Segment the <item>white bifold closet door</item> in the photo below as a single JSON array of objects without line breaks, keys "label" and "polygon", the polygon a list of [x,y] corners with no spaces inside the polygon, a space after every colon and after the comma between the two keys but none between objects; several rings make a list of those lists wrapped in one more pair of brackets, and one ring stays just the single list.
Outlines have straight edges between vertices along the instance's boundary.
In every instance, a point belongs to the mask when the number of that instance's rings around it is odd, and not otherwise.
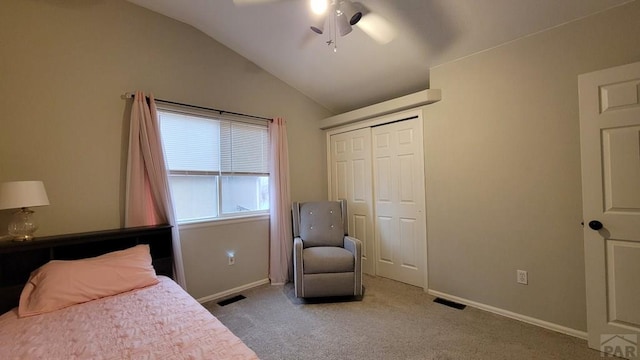
[{"label": "white bifold closet door", "polygon": [[426,231],[422,119],[417,118],[330,135],[331,199],[346,199],[348,203],[349,234],[363,241],[363,272],[376,275],[422,287],[426,286]]}]

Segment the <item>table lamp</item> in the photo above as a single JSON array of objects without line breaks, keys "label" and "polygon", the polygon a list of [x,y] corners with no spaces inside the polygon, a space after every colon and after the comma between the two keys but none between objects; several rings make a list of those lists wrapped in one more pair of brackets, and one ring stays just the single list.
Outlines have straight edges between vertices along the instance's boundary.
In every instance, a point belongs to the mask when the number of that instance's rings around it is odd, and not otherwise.
[{"label": "table lamp", "polygon": [[12,182],[7,182],[0,184],[0,210],[7,209],[21,209],[13,214],[8,226],[8,233],[13,237],[15,241],[24,241],[33,239],[33,235],[38,228],[33,216],[34,212],[30,207],[42,206],[49,205],[49,201],[42,181],[16,181]]}]

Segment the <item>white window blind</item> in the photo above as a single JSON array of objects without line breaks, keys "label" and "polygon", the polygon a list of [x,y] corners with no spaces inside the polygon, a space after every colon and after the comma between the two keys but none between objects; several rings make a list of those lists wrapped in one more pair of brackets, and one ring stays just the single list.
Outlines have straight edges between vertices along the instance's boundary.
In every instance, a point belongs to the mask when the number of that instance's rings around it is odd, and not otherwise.
[{"label": "white window blind", "polygon": [[267,153],[268,155],[268,135],[265,127],[256,125],[237,122],[224,121],[220,123],[221,161],[221,168],[223,173],[241,173],[268,174]]},{"label": "white window blind", "polygon": [[159,114],[162,141],[165,152],[171,190],[178,221],[194,221],[251,212],[264,213],[268,210],[268,134],[266,125],[247,123],[221,118],[215,114],[191,114],[160,109]]},{"label": "white window blind", "polygon": [[197,171],[220,172],[220,148],[216,139],[220,139],[220,125],[219,121],[187,115],[163,112],[159,114],[163,144],[165,151],[168,169],[175,171]]}]

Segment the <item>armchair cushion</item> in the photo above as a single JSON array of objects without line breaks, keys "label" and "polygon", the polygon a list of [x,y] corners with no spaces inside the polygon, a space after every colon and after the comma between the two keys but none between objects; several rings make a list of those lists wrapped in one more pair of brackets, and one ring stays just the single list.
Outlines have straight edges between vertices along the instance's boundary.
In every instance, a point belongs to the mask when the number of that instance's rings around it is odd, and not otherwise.
[{"label": "armchair cushion", "polygon": [[349,251],[340,247],[335,247],[319,246],[317,247],[306,248],[303,252],[303,270],[304,274],[334,273],[349,272],[354,272],[354,255]]},{"label": "armchair cushion", "polygon": [[300,205],[300,236],[303,240],[304,248],[319,246],[335,246],[342,247],[345,233],[342,221],[342,210],[339,202],[309,202]]}]

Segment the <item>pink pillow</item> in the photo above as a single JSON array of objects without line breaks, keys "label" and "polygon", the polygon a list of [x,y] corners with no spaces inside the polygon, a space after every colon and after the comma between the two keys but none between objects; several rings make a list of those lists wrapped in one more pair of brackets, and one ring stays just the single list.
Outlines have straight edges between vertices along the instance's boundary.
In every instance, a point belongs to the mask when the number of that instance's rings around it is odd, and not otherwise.
[{"label": "pink pillow", "polygon": [[156,284],[159,282],[152,264],[148,245],[138,245],[128,249],[109,253],[97,257],[71,261],[53,260],[34,271],[31,275],[21,294],[19,304],[18,313],[20,317],[32,316],[57,310],[76,304]]}]

